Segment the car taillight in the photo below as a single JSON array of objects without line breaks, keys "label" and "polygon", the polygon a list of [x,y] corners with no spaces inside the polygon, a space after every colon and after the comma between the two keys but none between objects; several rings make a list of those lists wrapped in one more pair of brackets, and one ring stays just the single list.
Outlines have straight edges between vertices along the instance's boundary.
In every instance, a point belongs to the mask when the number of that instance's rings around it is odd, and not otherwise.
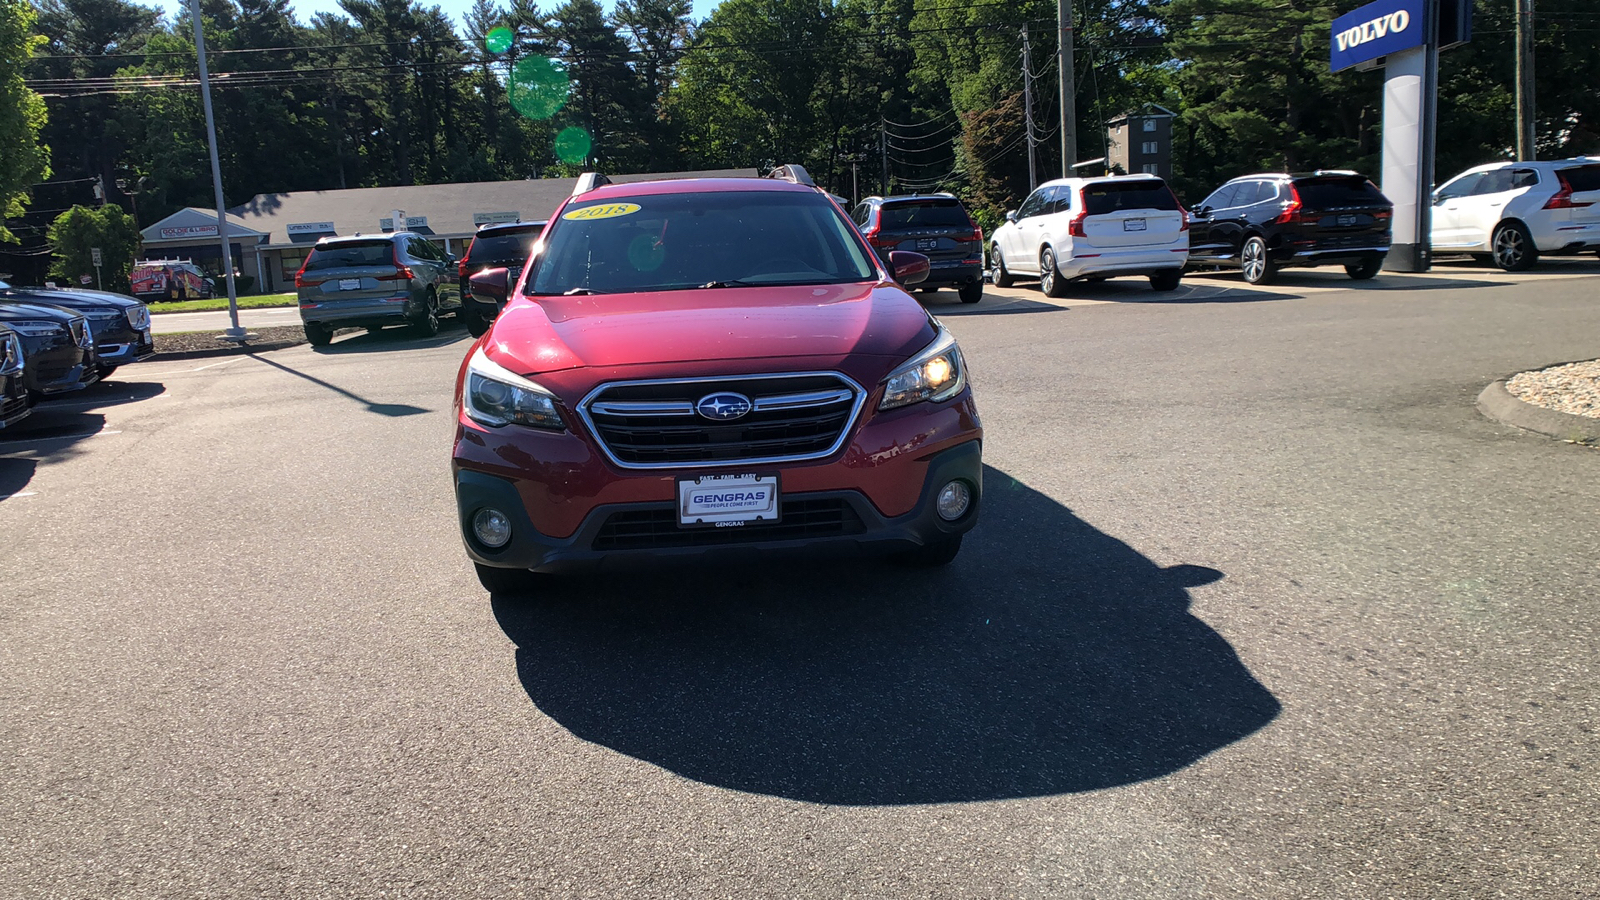
[{"label": "car taillight", "polygon": [[464,258],[458,262],[458,276],[463,279],[467,277],[467,259]]},{"label": "car taillight", "polygon": [[1310,224],[1319,221],[1320,216],[1304,214],[1302,201],[1293,183],[1289,184],[1290,199],[1286,203],[1283,210],[1274,220],[1274,224],[1283,225],[1295,225]]},{"label": "car taillight", "polygon": [[407,266],[401,263],[398,254],[398,248],[396,245],[393,250],[393,259],[396,270],[395,274],[376,276],[375,280],[382,281],[410,281],[415,277],[413,271]]},{"label": "car taillight", "polygon": [[1573,189],[1565,176],[1558,172],[1557,177],[1562,187],[1551,197],[1547,201],[1542,208],[1547,210],[1585,208],[1593,205],[1593,201],[1577,202],[1572,200]]},{"label": "car taillight", "polygon": [[1083,208],[1069,221],[1069,234],[1074,237],[1087,237],[1084,227],[1084,222],[1087,215],[1087,209]]},{"label": "car taillight", "polygon": [[314,287],[321,284],[322,280],[312,280],[304,278],[305,269],[310,259],[307,260],[295,274],[295,285],[297,289],[305,287]]},{"label": "car taillight", "polygon": [[981,245],[984,239],[983,233],[980,227],[974,224],[971,236],[958,236],[953,239],[959,243],[977,243]]},{"label": "car taillight", "polygon": [[1374,219],[1379,220],[1391,220],[1393,216],[1393,212],[1391,208],[1374,212],[1373,215]]},{"label": "car taillight", "polygon": [[1180,214],[1180,233],[1187,232],[1190,228],[1190,217],[1188,211],[1179,203],[1177,203],[1177,210]]}]

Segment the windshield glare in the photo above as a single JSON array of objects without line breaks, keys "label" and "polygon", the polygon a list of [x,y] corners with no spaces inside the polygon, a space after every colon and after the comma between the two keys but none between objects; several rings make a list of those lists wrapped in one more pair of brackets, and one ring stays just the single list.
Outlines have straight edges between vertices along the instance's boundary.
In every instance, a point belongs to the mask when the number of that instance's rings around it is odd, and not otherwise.
[{"label": "windshield glare", "polygon": [[536,273],[527,283],[529,294],[618,293],[729,286],[851,283],[876,279],[876,271],[833,205],[823,195],[765,191],[664,194],[570,206],[552,227]]}]

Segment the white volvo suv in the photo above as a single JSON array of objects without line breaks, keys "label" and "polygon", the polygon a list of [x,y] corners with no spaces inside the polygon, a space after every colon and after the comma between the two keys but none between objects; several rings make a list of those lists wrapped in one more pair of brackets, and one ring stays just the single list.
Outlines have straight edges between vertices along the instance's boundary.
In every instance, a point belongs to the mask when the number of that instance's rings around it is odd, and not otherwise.
[{"label": "white volvo suv", "polygon": [[992,278],[996,286],[1007,287],[1019,276],[1037,276],[1046,295],[1061,298],[1069,281],[1080,279],[1101,280],[1120,275],[1146,275],[1155,291],[1176,290],[1189,253],[1189,217],[1165,182],[1152,174],[1052,180],[1038,187],[1016,211],[1006,213],[1006,222],[995,230],[990,246]]},{"label": "white volvo suv", "polygon": [[1434,193],[1431,238],[1434,255],[1466,253],[1511,272],[1531,269],[1541,254],[1571,254],[1600,249],[1600,157],[1580,157],[1561,161],[1503,162],[1471,168],[1438,188]]}]

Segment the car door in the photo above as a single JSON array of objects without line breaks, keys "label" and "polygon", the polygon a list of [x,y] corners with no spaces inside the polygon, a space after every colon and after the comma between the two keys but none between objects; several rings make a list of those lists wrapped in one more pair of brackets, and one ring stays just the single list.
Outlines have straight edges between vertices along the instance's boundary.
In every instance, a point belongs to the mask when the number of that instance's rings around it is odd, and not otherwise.
[{"label": "car door", "polygon": [[1456,217],[1456,223],[1459,246],[1472,250],[1488,250],[1492,233],[1503,217],[1505,205],[1522,189],[1514,188],[1514,172],[1509,166],[1488,171],[1476,185],[1472,193],[1461,198]]},{"label": "car door", "polygon": [[1212,240],[1217,246],[1220,258],[1238,260],[1247,232],[1249,210],[1256,204],[1263,185],[1260,181],[1249,180],[1236,183],[1235,190],[1230,196],[1227,206],[1212,215]]},{"label": "car door", "polygon": [[1433,247],[1439,249],[1462,247],[1465,243],[1461,221],[1462,207],[1466,197],[1471,195],[1485,176],[1485,172],[1468,172],[1448,182],[1434,193],[1430,238]]},{"label": "car door", "polygon": [[1009,239],[1001,243],[1007,267],[1012,272],[1038,274],[1038,264],[1038,243],[1030,243],[1030,231],[1036,234],[1040,223],[1033,221],[1044,211],[1051,188],[1043,187],[1034,191],[1018,209],[1015,221],[1009,231]]},{"label": "car door", "polygon": [[1238,184],[1231,182],[1217,189],[1202,201],[1191,216],[1190,237],[1190,261],[1201,259],[1209,260],[1223,258],[1228,255],[1214,225],[1214,216],[1220,211],[1226,210],[1231,198],[1237,192]]},{"label": "car door", "polygon": [[1034,193],[1037,200],[1026,218],[1022,220],[1022,248],[1023,258],[1035,273],[1040,272],[1039,263],[1042,247],[1050,241],[1051,231],[1050,226],[1056,205],[1056,196],[1059,189],[1055,186],[1044,186]]}]

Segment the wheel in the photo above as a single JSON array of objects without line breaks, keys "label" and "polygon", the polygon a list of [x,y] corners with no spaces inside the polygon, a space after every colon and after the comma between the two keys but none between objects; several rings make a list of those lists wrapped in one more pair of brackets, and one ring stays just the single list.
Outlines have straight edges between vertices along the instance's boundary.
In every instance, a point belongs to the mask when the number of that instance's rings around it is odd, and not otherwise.
[{"label": "wheel", "polygon": [[535,592],[544,582],[545,576],[527,570],[493,567],[474,562],[474,566],[477,576],[483,588],[493,594],[516,594],[523,595]]},{"label": "wheel", "polygon": [[1182,269],[1170,269],[1154,273],[1149,276],[1150,284],[1153,290],[1161,292],[1169,292],[1178,288],[1182,274]]},{"label": "wheel", "polygon": [[412,323],[413,329],[417,336],[427,338],[437,335],[439,328],[439,319],[436,297],[430,293],[427,297],[423,315]]},{"label": "wheel", "polygon": [[1504,222],[1496,228],[1492,236],[1493,262],[1501,269],[1507,271],[1525,271],[1533,267],[1537,260],[1539,254],[1526,227],[1518,222]]},{"label": "wheel", "polygon": [[333,329],[325,324],[308,322],[304,324],[304,329],[308,342],[315,347],[320,347],[330,345],[333,335]]},{"label": "wheel", "polygon": [[1263,285],[1271,283],[1277,272],[1277,267],[1270,258],[1266,242],[1259,236],[1252,236],[1246,240],[1241,250],[1240,261],[1244,279],[1247,283]]},{"label": "wheel", "polygon": [[983,284],[981,280],[977,280],[960,286],[958,293],[960,301],[965,304],[974,304],[980,302],[983,296]]},{"label": "wheel", "polygon": [[895,559],[902,564],[910,566],[932,568],[947,565],[958,555],[962,544],[962,535],[954,535],[924,545],[918,548],[898,554]]},{"label": "wheel", "polygon": [[994,243],[991,248],[991,254],[993,262],[993,273],[992,278],[995,286],[1004,288],[1012,286],[1015,282],[1014,278],[1006,267],[1002,252],[999,243]]},{"label": "wheel", "polygon": [[120,367],[116,365],[98,365],[96,369],[99,379],[103,380],[108,378]]},{"label": "wheel", "polygon": [[1060,274],[1056,266],[1056,258],[1052,248],[1046,247],[1041,250],[1040,261],[1040,278],[1041,290],[1048,296],[1054,298],[1060,298],[1065,296],[1065,279],[1061,278]]},{"label": "wheel", "polygon": [[1366,257],[1357,263],[1347,264],[1344,268],[1350,278],[1357,280],[1367,280],[1372,278],[1382,269],[1383,257]]},{"label": "wheel", "polygon": [[463,303],[459,313],[469,334],[474,337],[480,337],[487,332],[490,323],[483,315],[476,305],[471,303]]}]

